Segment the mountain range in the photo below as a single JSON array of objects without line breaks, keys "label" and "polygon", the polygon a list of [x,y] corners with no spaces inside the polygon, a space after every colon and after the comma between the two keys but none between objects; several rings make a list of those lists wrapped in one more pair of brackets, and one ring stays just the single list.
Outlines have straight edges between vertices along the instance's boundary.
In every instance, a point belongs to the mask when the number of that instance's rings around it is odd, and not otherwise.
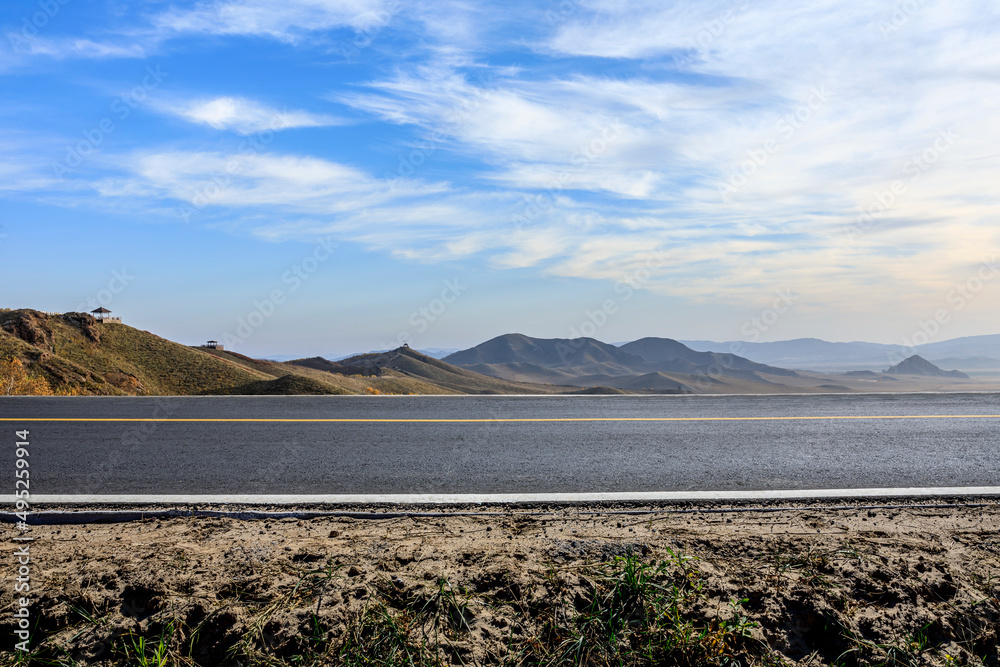
[{"label": "mountain range", "polygon": [[833,376],[804,371],[800,372],[758,362],[736,354],[695,350],[675,339],[650,337],[618,345],[607,344],[592,338],[562,339],[538,339],[519,334],[505,334],[465,350],[448,355],[443,361],[486,375],[511,381],[573,385],[584,387],[605,386],[633,392],[757,393],[761,392],[870,390],[869,382],[899,382],[903,377],[910,383],[943,378],[970,379],[961,371],[946,371],[918,356],[912,356],[880,373],[864,370]]},{"label": "mountain range", "polygon": [[814,338],[805,338],[774,342],[758,343],[737,341],[717,342],[702,340],[681,341],[690,348],[701,351],[734,352],[760,363],[796,369],[805,369],[821,372],[835,372],[849,370],[880,370],[897,363],[907,357],[917,354],[937,364],[954,367],[970,372],[978,370],[1000,370],[1000,335],[980,335],[927,343],[916,348],[865,342],[831,342]]},{"label": "mountain range", "polygon": [[[919,354],[939,366],[959,369],[971,373],[986,371],[1000,372],[1000,334],[965,337],[925,344],[916,348],[858,341],[852,342],[832,342],[814,338],[803,338],[777,342],[757,343],[739,341],[717,342],[705,340],[685,340],[673,341],[697,352],[712,352],[723,355],[736,355],[759,364],[786,369],[807,370],[819,372],[841,372],[853,370],[881,370],[909,356]],[[420,348],[422,353],[441,360],[462,350],[452,348]],[[625,341],[611,344],[621,349],[642,341]],[[328,355],[327,358],[338,361],[357,354],[347,355]],[[294,356],[277,356],[272,358],[288,361]],[[638,353],[634,347],[628,351]]]},{"label": "mountain range", "polygon": [[[44,381],[55,392],[114,395],[205,394],[378,394],[701,393],[800,393],[804,392],[996,390],[997,378],[971,380],[961,371],[945,371],[918,355],[900,359],[883,372],[853,368],[849,373],[831,374],[791,370],[727,351],[699,351],[671,338],[649,337],[615,346],[592,338],[542,339],[512,332],[439,359],[407,346],[335,360],[313,357],[282,361],[255,359],[223,348],[183,345],[117,322],[100,322],[87,313],[48,314],[28,309],[0,309],[0,364]],[[852,345],[793,340],[800,353],[828,345]],[[955,344],[949,349],[960,354],[967,348]]]},{"label": "mountain range", "polygon": [[645,338],[618,347],[592,338],[560,339],[538,339],[519,334],[504,334],[469,349],[447,355],[443,361],[489,376],[527,382],[572,385],[585,387],[601,385],[631,390],[672,391],[698,391],[698,385],[727,384],[725,378],[756,384],[771,384],[774,378],[800,377],[795,372],[754,362],[739,356],[695,351],[675,340],[664,338]]}]

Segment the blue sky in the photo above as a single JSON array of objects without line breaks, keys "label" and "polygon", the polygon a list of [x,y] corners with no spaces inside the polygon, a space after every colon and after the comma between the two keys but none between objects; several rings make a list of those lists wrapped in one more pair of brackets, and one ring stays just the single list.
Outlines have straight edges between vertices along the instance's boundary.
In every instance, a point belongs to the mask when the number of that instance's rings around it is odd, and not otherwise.
[{"label": "blue sky", "polygon": [[280,0],[189,2],[6,1],[0,17],[0,274],[3,306],[62,311],[103,304],[134,325],[188,344],[214,338],[251,355],[343,354],[407,342],[417,347],[466,347],[511,330],[542,337],[589,335],[612,343],[653,335],[685,339],[776,340],[805,336],[898,343],[923,330],[929,340],[1000,332],[1000,224],[1000,51],[1000,8],[981,1],[813,2],[800,6],[775,1],[615,2],[604,0],[530,3]]}]

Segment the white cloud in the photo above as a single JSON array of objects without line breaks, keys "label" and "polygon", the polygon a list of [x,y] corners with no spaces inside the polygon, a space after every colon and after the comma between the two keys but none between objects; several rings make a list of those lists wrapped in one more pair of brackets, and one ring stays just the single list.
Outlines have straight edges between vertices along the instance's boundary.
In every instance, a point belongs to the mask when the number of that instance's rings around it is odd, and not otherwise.
[{"label": "white cloud", "polygon": [[18,51],[23,54],[48,56],[59,60],[74,58],[99,59],[126,58],[144,58],[147,54],[146,50],[140,45],[136,44],[103,42],[79,38],[48,39],[39,37],[35,37],[29,40],[17,40]]},{"label": "white cloud", "polygon": [[53,155],[60,155],[59,150],[65,150],[64,145],[38,132],[18,132],[6,129],[0,129],[0,190],[13,194],[30,192],[32,195],[51,196],[53,191],[67,187],[54,176],[51,161]]},{"label": "white cloud", "polygon": [[[1000,198],[992,194],[1000,172],[994,149],[1000,139],[1000,79],[987,73],[1000,66],[1000,54],[993,46],[1000,18],[977,2],[944,3],[925,0],[916,12],[894,17],[894,6],[872,3],[849,5],[826,0],[804,6],[775,2],[643,3],[581,2],[543,45],[549,53],[636,61],[630,74],[601,75],[601,66],[588,67],[586,74],[531,75],[504,69],[492,83],[476,83],[446,67],[423,66],[372,83],[370,91],[338,98],[389,122],[412,125],[452,150],[482,159],[487,165],[477,177],[529,195],[521,210],[532,215],[519,238],[497,235],[495,261],[502,266],[541,266],[562,276],[616,278],[644,244],[684,249],[676,264],[658,269],[649,288],[690,298],[749,300],[773,283],[794,284],[820,301],[839,304],[877,294],[884,308],[919,307],[929,292],[940,291],[964,275],[983,249],[1000,245],[1000,231],[988,223],[1000,212]],[[848,234],[862,212],[895,185],[903,190],[860,234]],[[600,229],[582,229],[571,222],[588,211],[605,221]],[[958,139],[944,151],[934,150],[934,142],[950,129]],[[611,141],[602,132],[612,123],[621,129]],[[912,158],[932,157],[916,171]],[[608,195],[595,201],[580,190]],[[631,238],[637,226],[643,240]]]},{"label": "white cloud", "polygon": [[344,124],[343,120],[327,115],[295,110],[280,110],[245,98],[224,96],[211,99],[161,105],[161,109],[191,122],[204,124],[216,129],[233,131],[245,135],[270,130],[274,131],[302,127],[323,127]]},{"label": "white cloud", "polygon": [[270,207],[302,212],[333,214],[355,211],[409,197],[444,192],[445,184],[430,184],[412,180],[399,179],[392,185],[353,167],[307,156],[265,154],[252,151],[236,153],[176,151],[138,155],[123,161],[121,165],[133,172],[135,176],[103,181],[100,187],[106,195],[140,192],[180,200],[201,209],[216,208],[246,209],[253,207]]},{"label": "white cloud", "polygon": [[17,192],[35,191],[50,188],[55,184],[55,179],[46,175],[39,169],[28,171],[23,163],[10,161],[0,156],[0,191]]},{"label": "white cloud", "polygon": [[104,32],[114,34],[114,38],[97,40],[82,37],[50,38],[11,31],[6,34],[16,57],[4,53],[0,66],[14,66],[28,56],[44,56],[62,59],[142,58],[159,51],[164,41],[190,35],[254,36],[297,44],[317,33],[340,28],[350,29],[361,35],[375,34],[390,24],[401,7],[397,0],[247,0],[241,1],[209,0],[186,7],[177,6],[150,16],[141,23]]},{"label": "white cloud", "polygon": [[341,27],[347,27],[361,30],[386,23],[393,7],[387,0],[250,0],[243,2],[204,2],[191,9],[173,9],[156,17],[154,22],[157,29],[174,33],[196,33],[226,35],[246,35],[267,37],[293,43],[309,33]]},{"label": "white cloud", "polygon": [[599,81],[588,90],[577,82],[548,81],[531,83],[519,81],[501,72],[496,80],[476,83],[447,70],[427,67],[416,72],[373,84],[374,93],[341,95],[337,99],[393,123],[420,125],[427,134],[447,143],[451,149],[484,159],[499,168],[486,178],[516,188],[605,190],[628,197],[650,195],[651,163],[621,158],[627,154],[652,153],[643,143],[642,128],[631,123],[621,106],[594,104],[593,95]]}]

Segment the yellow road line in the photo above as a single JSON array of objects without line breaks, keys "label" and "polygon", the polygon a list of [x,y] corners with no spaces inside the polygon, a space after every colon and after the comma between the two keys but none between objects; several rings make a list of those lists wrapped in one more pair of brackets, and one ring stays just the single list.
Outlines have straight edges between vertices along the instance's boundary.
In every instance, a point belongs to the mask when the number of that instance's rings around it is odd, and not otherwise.
[{"label": "yellow road line", "polygon": [[0,422],[146,422],[209,423],[535,423],[558,422],[619,422],[754,421],[856,420],[946,419],[1000,419],[999,415],[839,415],[835,416],[766,416],[744,417],[580,417],[558,418],[106,418],[50,417],[0,417]]}]

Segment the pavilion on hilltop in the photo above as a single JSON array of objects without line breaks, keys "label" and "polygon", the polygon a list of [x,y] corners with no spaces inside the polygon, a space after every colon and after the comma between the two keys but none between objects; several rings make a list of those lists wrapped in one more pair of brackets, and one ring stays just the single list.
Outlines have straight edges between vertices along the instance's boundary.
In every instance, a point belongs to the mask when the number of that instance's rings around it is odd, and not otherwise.
[{"label": "pavilion on hilltop", "polygon": [[97,321],[102,323],[109,322],[121,323],[121,317],[114,317],[110,316],[111,311],[102,306],[90,312],[97,320]]}]

